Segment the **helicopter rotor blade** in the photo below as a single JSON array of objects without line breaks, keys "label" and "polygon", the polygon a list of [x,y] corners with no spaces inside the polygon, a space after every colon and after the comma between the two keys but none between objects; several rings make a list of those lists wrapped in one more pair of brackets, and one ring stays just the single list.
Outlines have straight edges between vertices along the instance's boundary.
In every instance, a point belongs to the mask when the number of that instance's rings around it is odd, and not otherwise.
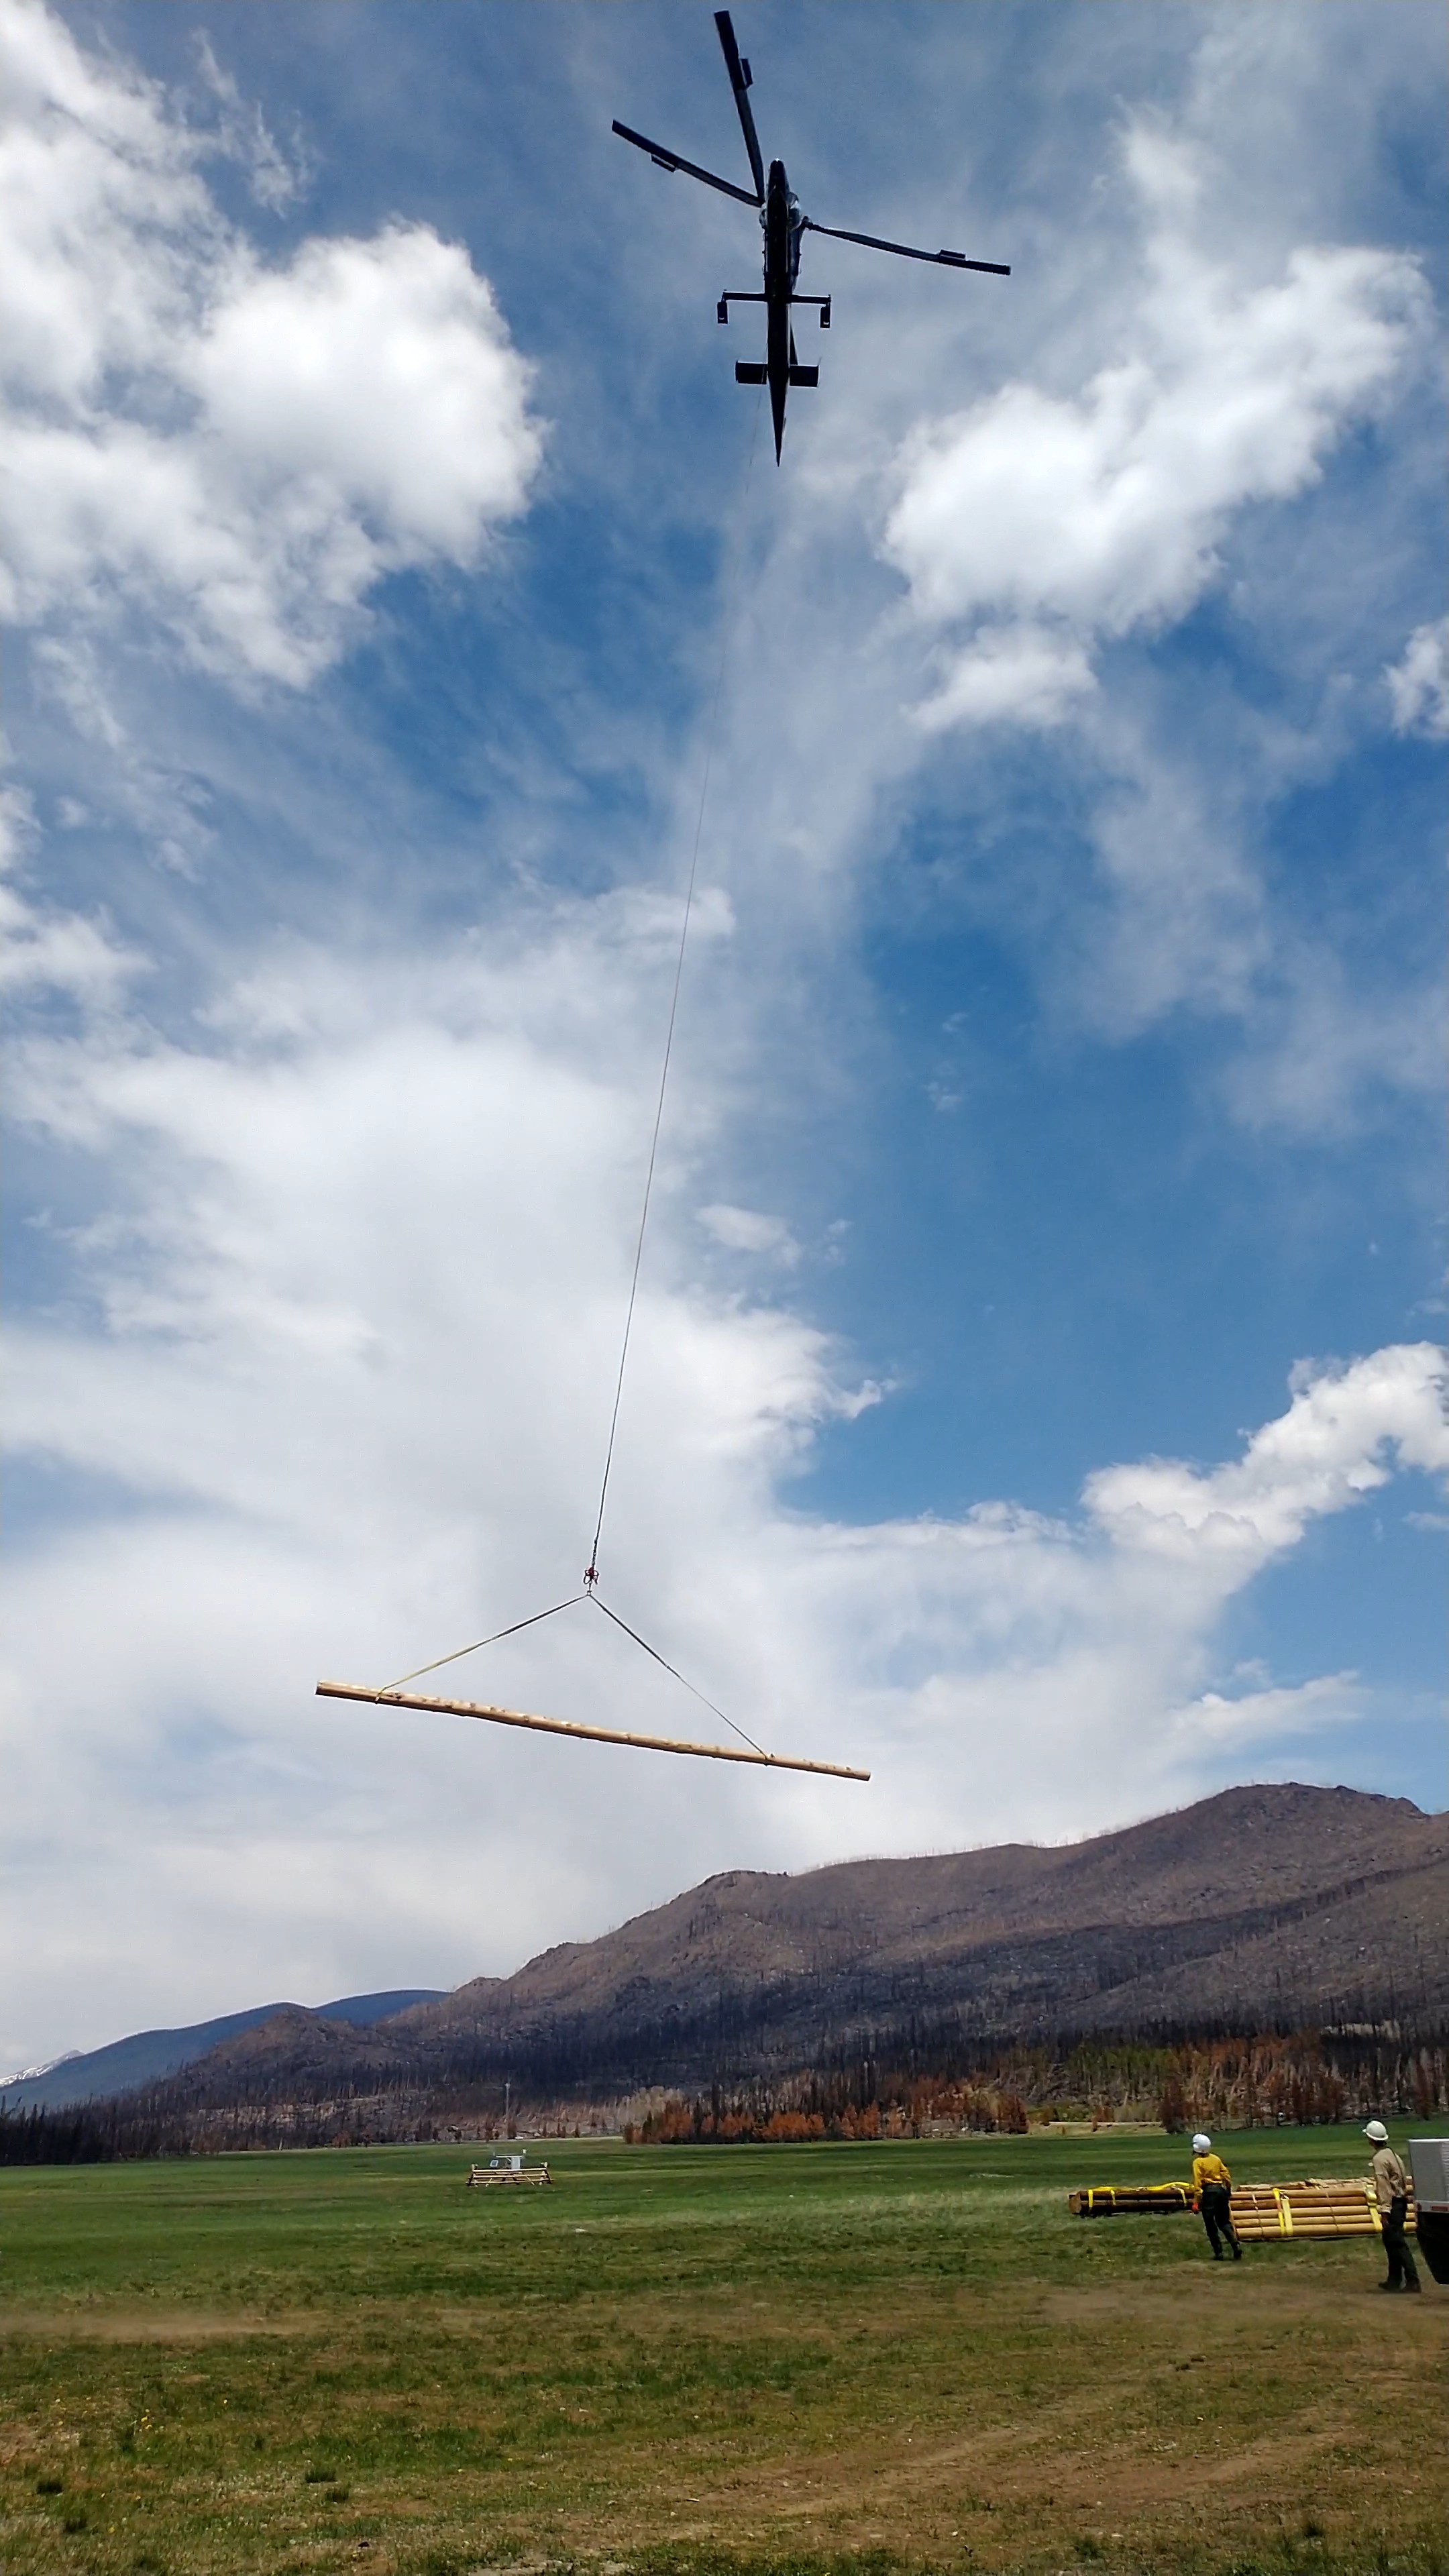
[{"label": "helicopter rotor blade", "polygon": [[614,119],[612,130],[623,139],[647,153],[657,165],[669,172],[681,172],[748,206],[755,207],[761,202],[754,194],[690,162]]},{"label": "helicopter rotor blade", "polygon": [[737,108],[756,189],[756,204],[763,204],[765,196],[765,180],[763,160],[747,93],[751,83],[749,64],[741,59],[728,10],[717,10],[715,21]]},{"label": "helicopter rotor blade", "polygon": [[955,251],[944,249],[934,253],[873,236],[826,226],[806,217],[801,228],[831,237],[931,264],[941,264],[956,268],[1006,276],[1012,274],[1009,265],[970,259]]}]

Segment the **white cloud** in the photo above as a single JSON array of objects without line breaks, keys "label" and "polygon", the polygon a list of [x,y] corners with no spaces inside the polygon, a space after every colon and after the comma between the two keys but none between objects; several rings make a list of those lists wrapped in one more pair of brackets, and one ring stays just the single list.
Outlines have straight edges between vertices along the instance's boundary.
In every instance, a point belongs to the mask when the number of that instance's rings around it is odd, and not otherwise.
[{"label": "white cloud", "polygon": [[167,114],[160,89],[125,67],[88,56],[59,19],[35,0],[8,0],[0,16],[0,68],[5,80],[0,206],[6,244],[3,312],[5,376],[13,398],[53,406],[58,416],[88,404],[109,371],[146,366],[169,329],[184,329],[192,306],[193,261],[217,259],[224,243],[216,212],[194,170],[188,136]]},{"label": "white cloud", "polygon": [[[1119,1465],[1090,1479],[1082,1515],[1054,1521],[995,1502],[951,1519],[838,1527],[787,1503],[818,1427],[871,1399],[808,1320],[705,1287],[691,1264],[691,1169],[709,1143],[705,1102],[682,1083],[651,1234],[603,1555],[606,1592],[751,1733],[780,1748],[868,1762],[869,1792],[565,1749],[313,1702],[318,1676],[382,1680],[570,1590],[586,1553],[628,1274],[669,939],[656,907],[568,906],[503,940],[354,967],[293,947],[221,994],[185,1043],[106,1013],[77,1034],[36,1036],[19,1056],[15,1106],[68,1168],[74,1296],[11,1334],[11,1446],[75,1497],[15,1563],[7,1807],[29,2017],[0,2032],[6,2059],[255,1998],[273,1984],[312,1996],[375,1980],[460,1977],[663,1896],[712,1868],[1086,1829],[1214,1784],[1216,1751],[1270,1725],[1271,1676],[1254,1717],[1212,1711],[1213,1636],[1225,1600],[1323,1514],[1346,1509],[1402,1465],[1442,1463],[1435,1355],[1415,1345],[1312,1376],[1229,1466]],[[718,1729],[585,1606],[451,1674],[463,1693],[660,1732]]]},{"label": "white cloud", "polygon": [[[74,631],[66,635],[48,634],[36,640],[31,661],[36,695],[61,707],[80,739],[99,751],[104,807],[134,825],[160,864],[184,876],[194,876],[215,835],[205,817],[208,795],[199,782],[165,766],[145,751],[119,713],[93,637]],[[57,817],[67,829],[87,820],[86,809],[72,798],[57,799]]]},{"label": "white cloud", "polygon": [[25,622],[122,597],[162,617],[197,659],[222,671],[302,685],[344,649],[368,593],[386,573],[408,566],[474,563],[492,530],[523,509],[542,447],[528,408],[529,372],[465,250],[421,225],[393,224],[371,240],[312,240],[271,270],[219,215],[193,165],[202,149],[153,83],[87,56],[60,22],[30,0],[5,0],[0,13],[0,74],[9,100],[0,217],[7,239],[0,359],[9,407],[2,456],[12,497],[5,525],[5,612]]},{"label": "white cloud", "polygon": [[310,157],[302,143],[296,119],[289,149],[282,146],[268,126],[256,102],[245,99],[233,75],[220,64],[204,32],[193,41],[200,78],[220,109],[216,147],[245,167],[254,200],[271,212],[278,214],[294,202],[313,174]]},{"label": "white cloud", "polygon": [[1233,1114],[1245,1127],[1321,1136],[1349,1133],[1362,1122],[1366,1105],[1390,1091],[1437,1099],[1444,1081],[1445,998],[1439,979],[1384,992],[1367,990],[1331,952],[1307,947],[1287,959],[1278,993],[1260,998],[1252,1039],[1224,1076],[1223,1093]]},{"label": "white cloud", "polygon": [[[1281,834],[1296,802],[1350,767],[1366,727],[1384,714],[1380,618],[1421,505],[1427,299],[1415,262],[1392,248],[1333,247],[1345,209],[1271,184],[1247,217],[1236,136],[1261,79],[1277,82],[1265,116],[1325,79],[1315,37],[1297,21],[1283,39],[1234,28],[1232,96],[1221,113],[1197,104],[1214,149],[1156,118],[1128,124],[1129,190],[1109,167],[1092,193],[1101,225],[1023,260],[983,349],[973,328],[916,324],[907,373],[926,417],[883,467],[885,395],[903,376],[893,298],[813,483],[794,489],[771,585],[792,607],[773,638],[762,625],[730,738],[767,866],[808,889],[857,884],[879,863],[871,898],[889,900],[921,806],[929,809],[932,881],[1016,949],[1054,1034],[1118,1045],[1154,1032],[1195,1051],[1203,1107],[1252,1131],[1338,1140],[1389,1121],[1441,1079],[1440,990],[1411,941],[1353,936],[1359,887],[1336,881],[1337,839],[1330,828],[1312,867]],[[848,511],[910,587],[882,610],[862,572],[849,651],[839,650],[838,582]],[[1162,633],[1217,584],[1226,604],[1197,649],[1159,650]],[[1222,76],[1227,37],[1215,26],[1193,60]],[[1030,773],[1010,735],[1025,726],[1048,736]],[[1001,393],[963,403],[941,388],[1004,379]],[[928,1096],[954,1108],[960,1087],[945,1067]]]},{"label": "white cloud", "polygon": [[1165,744],[1114,709],[1096,728],[1104,777],[1090,822],[1098,879],[1107,901],[1080,934],[1087,956],[1071,958],[1077,1009],[1095,1028],[1119,1037],[1147,1028],[1178,1007],[1250,1017],[1277,945],[1261,883],[1244,840],[1240,779],[1216,777],[1177,743]]},{"label": "white cloud", "polygon": [[[289,506],[304,527],[319,508],[328,522],[365,526],[380,564],[473,560],[486,527],[521,510],[539,453],[539,434],[523,411],[527,372],[508,342],[490,287],[472,271],[465,251],[423,227],[397,224],[373,241],[335,240],[306,243],[284,272],[249,272],[212,310],[181,361],[202,402],[206,429],[261,487],[293,495]],[[344,596],[353,596],[351,568],[344,571]]]},{"label": "white cloud", "polygon": [[746,1253],[770,1255],[789,1268],[800,1260],[800,1248],[783,1219],[725,1203],[714,1203],[698,1209],[698,1222],[716,1243],[727,1249]]},{"label": "white cloud", "polygon": [[1324,1726],[1350,1724],[1362,1715],[1365,1697],[1354,1672],[1321,1676],[1301,1686],[1275,1687],[1229,1693],[1208,1690],[1167,1720],[1187,1753],[1207,1747],[1239,1756],[1259,1746],[1317,1733]]},{"label": "white cloud", "polygon": [[1449,617],[1416,628],[1399,663],[1384,672],[1391,696],[1393,728],[1398,733],[1422,733],[1433,738],[1449,737]]},{"label": "white cloud", "polygon": [[930,733],[962,723],[977,724],[1006,720],[1045,728],[1063,722],[1097,686],[1086,651],[1073,637],[1031,625],[985,630],[969,650],[952,658],[943,690],[917,710],[916,721]]},{"label": "white cloud", "polygon": [[33,819],[27,799],[14,786],[0,787],[0,989],[10,994],[66,995],[95,1011],[115,999],[147,962],[120,943],[104,921],[33,903],[16,880],[33,833]]},{"label": "white cloud", "polygon": [[1310,1519],[1341,1510],[1387,1482],[1394,1463],[1439,1474],[1449,1472],[1449,1424],[1445,1415],[1445,1355],[1431,1343],[1388,1347],[1345,1368],[1301,1375],[1288,1413],[1253,1435],[1241,1460],[1203,1474],[1180,1462],[1155,1461],[1103,1470],[1090,1480],[1085,1494],[1092,1515],[1118,1546],[1190,1564],[1255,1568],[1298,1541]]},{"label": "white cloud", "polygon": [[[1056,880],[1025,934],[1034,971],[1056,918],[1076,1017],[1118,1036],[1184,1005],[1242,1015],[1240,1115],[1318,1127],[1424,1047],[1398,1007],[1289,954],[1243,813],[1277,776],[1103,650],[1181,615],[1230,557],[1234,513],[1306,492],[1345,426],[1393,392],[1418,329],[1419,283],[1393,253],[1219,244],[1204,160],[1139,122],[1129,146],[1150,231],[1147,279],[1089,285],[1075,339],[1026,310],[998,404],[963,401],[951,325],[903,326],[897,288],[879,308],[875,387],[925,384],[936,421],[910,450],[892,535],[912,606],[884,616],[855,466],[811,487],[803,410],[788,495],[722,698],[731,798],[710,809],[733,899],[707,889],[695,928],[749,954],[723,1003],[700,977],[667,1125],[603,1561],[618,1606],[766,1741],[874,1765],[866,1793],[316,1705],[319,1673],[382,1678],[569,1589],[587,1555],[679,916],[677,901],[639,890],[549,909],[538,745],[517,751],[530,790],[468,866],[488,888],[489,928],[425,952],[396,921],[394,851],[365,846],[333,957],[300,940],[210,971],[205,910],[172,880],[135,912],[175,927],[187,975],[126,1019],[126,983],[154,962],[53,892],[17,914],[16,966],[89,1019],[26,1047],[11,1095],[47,1157],[46,1307],[12,1333],[13,1441],[56,1505],[17,1549],[6,1807],[27,2024],[0,2033],[0,2063],[261,1997],[496,1969],[726,1866],[1087,1830],[1215,1786],[1240,1755],[1357,1707],[1353,1678],[1218,1677],[1223,1603],[1394,1469],[1432,1463],[1433,1364],[1416,1346],[1320,1374],[1231,1463],[1110,1465],[1058,1519],[989,1501],[959,1516],[838,1527],[798,1503],[816,1435],[878,1397],[806,1314],[763,1306],[706,1242],[790,1269],[792,1222],[710,1192],[791,1199],[724,1128],[750,1087],[844,1119],[854,1078],[892,1069],[862,986],[842,885],[900,847],[922,734],[1003,721],[1074,727],[1060,777],[1087,800],[1099,888]],[[110,802],[179,868],[239,810],[235,866],[254,920],[295,919],[286,868],[336,851],[359,813],[294,755],[249,706],[212,771],[118,683],[98,623],[118,599],[156,615],[223,676],[304,680],[344,646],[375,582],[399,562],[466,561],[526,498],[539,447],[524,370],[464,253],[415,224],[265,262],[220,216],[173,100],[11,0],[13,419],[35,506],[17,536],[27,612],[49,620],[42,677],[110,767]],[[462,1691],[663,1732],[716,1726],[584,1608],[453,1674]],[[283,778],[313,800],[280,861],[261,849]],[[657,709],[624,704],[631,759],[658,754]],[[264,196],[289,185],[222,97]],[[403,831],[430,892],[429,813],[419,797]],[[988,802],[967,866],[1006,846]],[[843,362],[833,399],[843,455],[854,435]],[[1064,248],[1056,206],[1041,206],[1038,240]],[[1280,1023],[1263,1000],[1303,968]],[[981,1094],[942,1075],[940,1106]]]},{"label": "white cloud", "polygon": [[1197,247],[1198,158],[1162,125],[1137,119],[1127,128],[1125,164],[1149,215],[1148,286],[1134,308],[1121,353],[1070,397],[1018,379],[968,410],[922,426],[899,457],[900,488],[885,529],[885,551],[908,580],[912,610],[927,625],[975,630],[926,719],[975,722],[1013,712],[1007,681],[1016,674],[1018,721],[1059,721],[1071,696],[1085,695],[1092,646],[1179,620],[1221,573],[1220,545],[1233,515],[1249,503],[1289,500],[1318,478],[1324,457],[1350,424],[1380,403],[1422,333],[1428,299],[1415,263],[1392,250],[1299,246],[1276,283],[1248,285]]}]

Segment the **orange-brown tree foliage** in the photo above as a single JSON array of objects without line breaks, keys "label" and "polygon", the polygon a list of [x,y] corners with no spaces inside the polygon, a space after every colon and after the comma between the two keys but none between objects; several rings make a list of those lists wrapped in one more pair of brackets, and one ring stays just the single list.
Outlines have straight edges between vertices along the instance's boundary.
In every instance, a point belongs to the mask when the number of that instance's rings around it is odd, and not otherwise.
[{"label": "orange-brown tree foliage", "polygon": [[1430,2119],[1449,2107],[1449,2052],[1442,2046],[1408,2047],[1393,2034],[1304,2035],[1186,2042],[1178,2046],[1083,2044],[1058,2057],[1047,2050],[998,2053],[985,2065],[957,2075],[890,2075],[874,2068],[827,2074],[811,2073],[692,2098],[676,2095],[625,2132],[626,2138],[648,2144],[878,2139],[955,2131],[1024,2133],[1032,2123],[1061,2118],[1158,2121],[1173,2134],[1203,2125],[1236,2128],[1315,2125],[1357,2119],[1385,2109]]}]

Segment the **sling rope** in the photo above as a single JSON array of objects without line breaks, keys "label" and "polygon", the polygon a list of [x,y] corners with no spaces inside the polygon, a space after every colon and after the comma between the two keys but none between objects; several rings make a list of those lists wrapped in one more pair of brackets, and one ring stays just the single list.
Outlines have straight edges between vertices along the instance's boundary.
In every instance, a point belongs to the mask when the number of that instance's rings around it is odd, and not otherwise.
[{"label": "sling rope", "polygon": [[381,1685],[377,1697],[401,1690],[406,1684],[552,1617],[588,1599],[616,1626],[757,1753],[768,1759],[756,1741],[603,1600],[595,1585],[543,1610]]},{"label": "sling rope", "polygon": [[595,1590],[591,1596],[599,1609],[667,1672],[756,1752],[763,1753],[763,1749],[739,1726],[638,1633],[609,1608]]},{"label": "sling rope", "polygon": [[404,1684],[522,1631],[556,1615],[586,1597],[584,1593],[580,1592],[551,1607],[508,1626],[480,1640],[416,1668],[383,1686],[386,1690],[400,1689]]}]

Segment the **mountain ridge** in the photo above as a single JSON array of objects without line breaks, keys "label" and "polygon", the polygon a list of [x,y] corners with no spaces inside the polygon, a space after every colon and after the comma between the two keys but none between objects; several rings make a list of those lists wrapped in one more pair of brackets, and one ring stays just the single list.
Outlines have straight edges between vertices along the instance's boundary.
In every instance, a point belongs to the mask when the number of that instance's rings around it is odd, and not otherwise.
[{"label": "mountain ridge", "polygon": [[999,2046],[1214,2030],[1255,2031],[1399,2024],[1449,2030],[1449,1815],[1427,1815],[1407,1800],[1291,1783],[1231,1788],[1190,1807],[1072,1845],[1013,1844],[921,1858],[849,1861],[802,1873],[723,1872],[589,1942],[553,1945],[506,1978],[481,1977],[359,2032],[292,2009],[229,2040],[171,2080],[169,2098],[190,2109],[267,2101],[320,2102],[383,2094],[420,2103],[488,2099],[509,2080],[516,2099],[615,2098],[645,2087],[694,2087],[869,2060],[942,2064]]},{"label": "mountain ridge", "polygon": [[141,2085],[157,2083],[212,2053],[218,2046],[291,2010],[363,2028],[419,2002],[442,2000],[448,1990],[408,1988],[338,1999],[316,2008],[271,2004],[215,2017],[195,2025],[135,2032],[90,2051],[70,2053],[36,2072],[0,2082],[0,2111],[12,2112],[33,2107],[59,2109],[83,2102],[112,2099]]}]

